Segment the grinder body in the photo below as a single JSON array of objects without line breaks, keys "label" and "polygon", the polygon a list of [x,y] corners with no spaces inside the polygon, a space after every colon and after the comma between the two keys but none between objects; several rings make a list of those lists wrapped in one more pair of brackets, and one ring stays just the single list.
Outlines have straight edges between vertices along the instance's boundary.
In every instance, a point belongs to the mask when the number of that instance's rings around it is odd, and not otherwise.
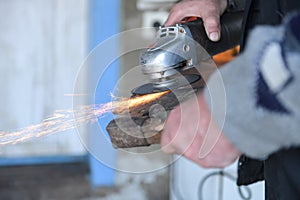
[{"label": "grinder body", "polygon": [[[191,83],[197,81],[199,77],[189,75],[184,77],[179,75],[184,71],[194,67],[200,65],[202,60],[207,60],[209,56],[215,55],[239,44],[242,24],[243,12],[224,13],[221,18],[221,39],[217,42],[210,41],[206,34],[203,22],[200,18],[193,17],[173,26],[164,27],[160,27],[156,34],[154,41],[145,51],[141,53],[140,59],[140,63],[143,74],[147,75],[151,83],[135,88],[132,92],[135,94],[144,94],[163,91],[179,87],[187,83]],[[181,79],[187,79],[184,81]]]}]

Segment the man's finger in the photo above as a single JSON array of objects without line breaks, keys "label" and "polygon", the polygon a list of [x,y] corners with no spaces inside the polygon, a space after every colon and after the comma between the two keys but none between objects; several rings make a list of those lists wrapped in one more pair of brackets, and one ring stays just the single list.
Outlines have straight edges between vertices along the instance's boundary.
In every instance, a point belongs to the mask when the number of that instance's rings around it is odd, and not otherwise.
[{"label": "man's finger", "polygon": [[169,145],[162,146],[161,148],[164,153],[169,154],[176,154],[176,150],[177,149],[173,148],[171,144],[167,144]]},{"label": "man's finger", "polygon": [[169,136],[164,136],[164,132],[163,135],[161,139],[161,147],[162,151],[166,153],[167,154],[172,154],[176,153],[176,149],[172,146],[171,142],[168,137]]},{"label": "man's finger", "polygon": [[187,14],[186,12],[183,12],[181,7],[182,5],[182,3],[179,3],[175,5],[170,12],[168,17],[165,23],[163,24],[166,26],[174,25],[175,24],[180,22]]},{"label": "man's finger", "polygon": [[220,40],[221,35],[220,34],[220,20],[218,15],[210,15],[212,16],[204,17],[203,16],[203,21],[204,25],[207,35],[208,36],[210,40],[215,42]]}]

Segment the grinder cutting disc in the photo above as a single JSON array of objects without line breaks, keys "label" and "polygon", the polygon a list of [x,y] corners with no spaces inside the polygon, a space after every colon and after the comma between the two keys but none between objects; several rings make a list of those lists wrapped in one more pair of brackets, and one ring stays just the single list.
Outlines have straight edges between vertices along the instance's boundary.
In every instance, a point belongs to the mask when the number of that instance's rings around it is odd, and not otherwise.
[{"label": "grinder cutting disc", "polygon": [[149,83],[145,84],[133,89],[131,92],[135,95],[142,95],[156,93],[165,91],[169,90],[173,90],[196,82],[197,81],[201,79],[201,76],[197,74],[185,74],[187,75],[182,75],[177,77],[172,84],[171,84],[167,86],[159,86],[153,83]]}]

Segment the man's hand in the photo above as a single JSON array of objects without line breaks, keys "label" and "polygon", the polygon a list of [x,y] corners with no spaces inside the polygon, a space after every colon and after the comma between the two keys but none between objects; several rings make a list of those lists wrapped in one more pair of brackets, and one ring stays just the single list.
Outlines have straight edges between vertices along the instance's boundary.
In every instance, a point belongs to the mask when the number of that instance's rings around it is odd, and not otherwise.
[{"label": "man's hand", "polygon": [[179,22],[186,17],[190,17],[193,16],[202,18],[207,35],[212,41],[218,41],[220,38],[220,17],[226,9],[227,5],[227,0],[183,0],[175,5],[171,10],[168,18],[164,25],[168,26]]},{"label": "man's hand", "polygon": [[177,107],[171,112],[165,125],[161,140],[162,150],[167,153],[173,153],[182,154],[187,158],[204,167],[215,167],[222,168],[234,162],[239,157],[240,153],[231,143],[212,120],[210,112],[205,101],[204,95],[202,93],[196,97],[191,99]]}]

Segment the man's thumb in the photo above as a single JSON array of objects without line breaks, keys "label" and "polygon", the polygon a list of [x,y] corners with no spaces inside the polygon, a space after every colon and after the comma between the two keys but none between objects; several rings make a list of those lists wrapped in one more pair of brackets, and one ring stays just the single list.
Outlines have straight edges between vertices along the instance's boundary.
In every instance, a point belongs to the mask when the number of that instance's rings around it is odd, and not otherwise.
[{"label": "man's thumb", "polygon": [[220,34],[220,21],[219,16],[210,16],[208,17],[203,19],[204,24],[207,35],[208,36],[210,40],[215,42],[220,40],[221,35]]}]

